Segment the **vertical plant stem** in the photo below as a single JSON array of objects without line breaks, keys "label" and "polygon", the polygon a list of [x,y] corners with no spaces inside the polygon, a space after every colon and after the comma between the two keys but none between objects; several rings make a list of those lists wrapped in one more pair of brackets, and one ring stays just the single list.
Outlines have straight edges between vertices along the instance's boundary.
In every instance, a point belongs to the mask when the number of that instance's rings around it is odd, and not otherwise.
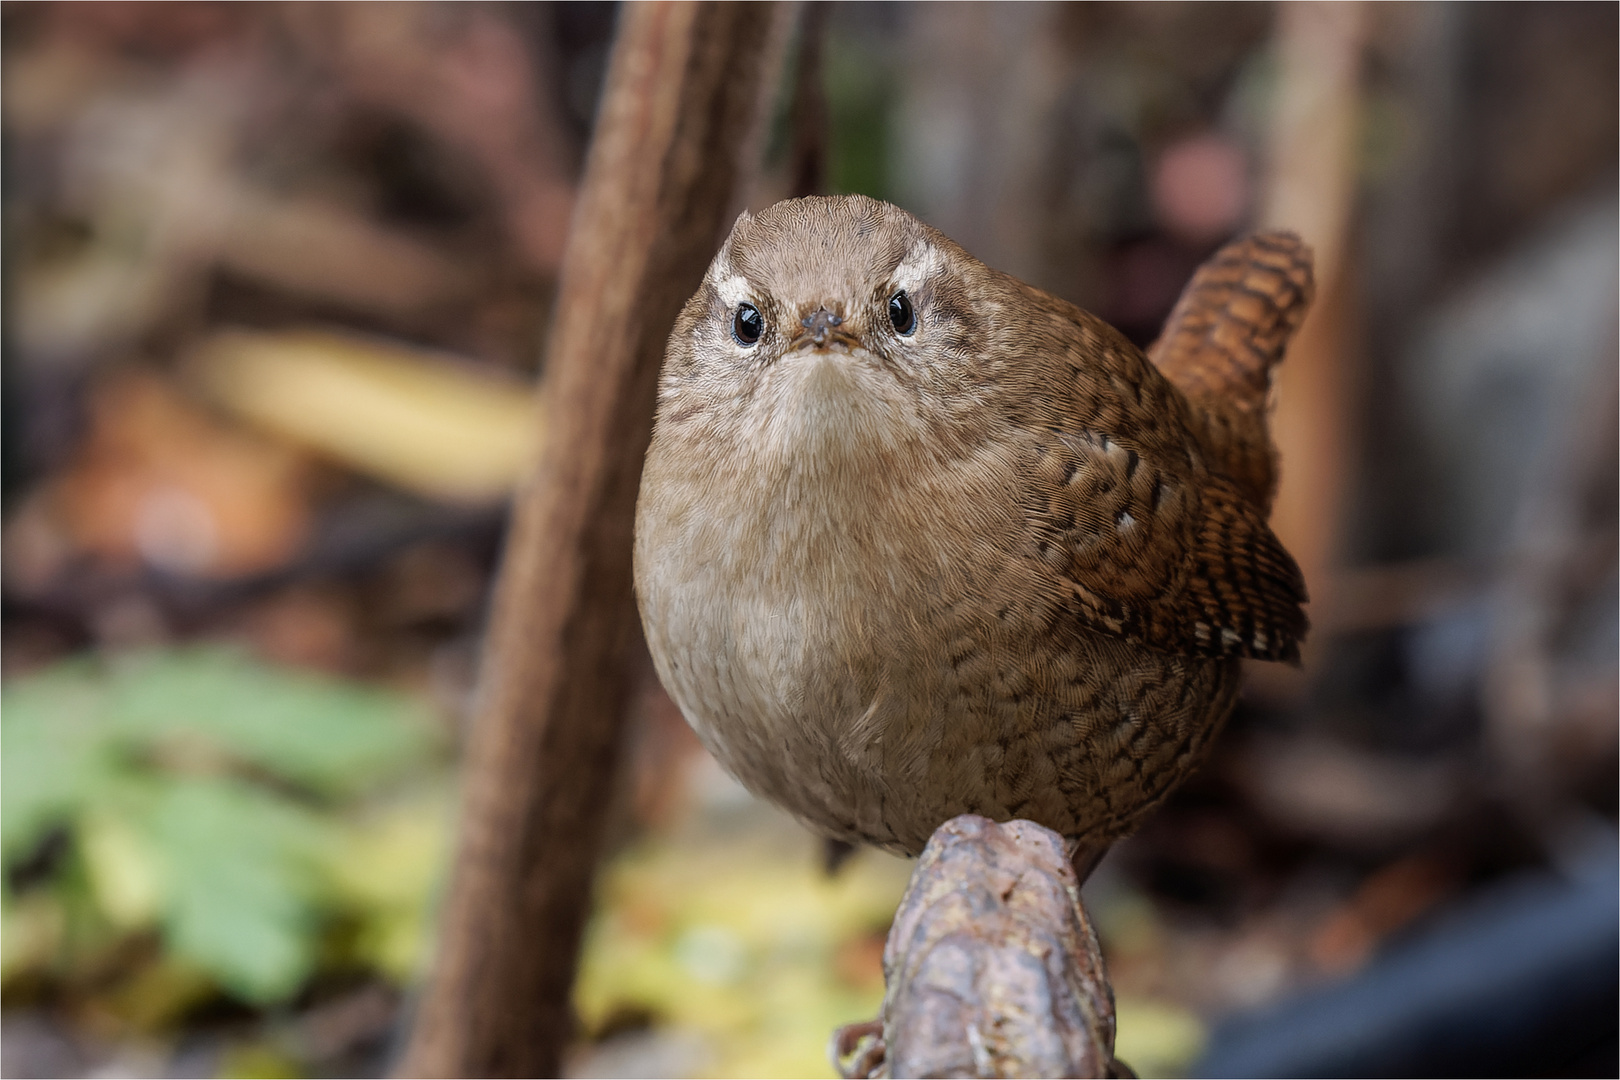
[{"label": "vertical plant stem", "polygon": [[558,1076],[573,1024],[569,998],[619,746],[625,701],[624,656],[634,631],[631,573],[633,510],[654,407],[656,377],[669,328],[717,245],[754,133],[776,11],[770,5],[655,2],[624,7],[565,259],[546,366],[549,423],[537,468],[516,499],[482,673],[480,704],[466,753],[459,849],[443,916],[436,962],[400,1072],[420,1076]]},{"label": "vertical plant stem", "polygon": [[[1314,249],[1317,297],[1277,374],[1271,432],[1282,465],[1271,524],[1302,569],[1312,600],[1311,619],[1320,632],[1306,646],[1306,663],[1333,621],[1333,576],[1339,552],[1335,551],[1352,448],[1358,326],[1355,292],[1347,269],[1356,192],[1362,65],[1366,34],[1366,9],[1354,0],[1330,3],[1289,3],[1278,6],[1276,34],[1280,68],[1260,224],[1295,231]],[[1287,694],[1301,689],[1296,672],[1267,667],[1260,678]]]}]

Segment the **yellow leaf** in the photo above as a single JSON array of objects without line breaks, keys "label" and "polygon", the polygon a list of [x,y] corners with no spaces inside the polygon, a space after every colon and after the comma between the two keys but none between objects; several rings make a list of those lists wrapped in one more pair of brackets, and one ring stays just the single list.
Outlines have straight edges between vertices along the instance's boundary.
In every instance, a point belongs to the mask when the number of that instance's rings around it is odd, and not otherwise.
[{"label": "yellow leaf", "polygon": [[190,358],[205,387],[226,407],[283,437],[308,446],[355,469],[429,497],[472,503],[497,500],[509,493],[529,463],[540,425],[534,392],[526,386],[480,374],[451,359],[391,342],[313,331],[271,333],[236,330],[214,333]]},{"label": "yellow leaf", "polygon": [[1204,1047],[1205,1025],[1195,1014],[1176,1004],[1160,1000],[1122,998],[1116,1001],[1116,1055],[1142,1077],[1182,1076]]},{"label": "yellow leaf", "polygon": [[80,823],[79,838],[94,894],[99,906],[113,924],[125,929],[147,926],[156,920],[164,898],[164,885],[161,865],[141,836],[122,819],[106,814],[90,814]]},{"label": "yellow leaf", "polygon": [[4,913],[0,920],[0,975],[7,979],[20,971],[43,968],[51,962],[61,944],[66,924],[66,918],[59,898],[46,890],[36,890],[14,901],[7,889]]}]

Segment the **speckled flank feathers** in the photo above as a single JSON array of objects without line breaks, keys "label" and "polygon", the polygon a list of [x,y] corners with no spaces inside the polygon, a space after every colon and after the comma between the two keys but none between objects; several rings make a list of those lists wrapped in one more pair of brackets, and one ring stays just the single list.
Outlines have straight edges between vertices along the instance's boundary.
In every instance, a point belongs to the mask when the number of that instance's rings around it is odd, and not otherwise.
[{"label": "speckled flank feathers", "polygon": [[[1267,375],[1309,292],[1308,258],[1295,240],[1273,233],[1234,246],[1233,272],[1194,283],[1160,349],[1171,379],[1100,319],[980,264],[943,236],[892,206],[853,196],[789,201],[740,220],[671,334],[637,516],[636,579],[644,626],[661,679],[705,743],[744,783],[830,835],[917,853],[935,827],[958,813],[1030,818],[1092,848],[1125,833],[1196,765],[1236,700],[1239,658],[1294,659],[1306,627],[1299,571],[1264,523],[1272,454],[1263,429]],[[1218,307],[1238,304],[1250,347],[1227,347]],[[756,343],[732,334],[738,304],[754,305],[765,325]],[[890,320],[890,299],[903,290],[917,315],[912,333]],[[1250,293],[1275,297],[1272,310],[1243,308]]]}]

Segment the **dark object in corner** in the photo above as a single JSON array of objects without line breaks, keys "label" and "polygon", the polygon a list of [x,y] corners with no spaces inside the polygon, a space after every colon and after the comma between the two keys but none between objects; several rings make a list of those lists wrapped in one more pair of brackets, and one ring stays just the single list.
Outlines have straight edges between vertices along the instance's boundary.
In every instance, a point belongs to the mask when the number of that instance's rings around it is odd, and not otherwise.
[{"label": "dark object in corner", "polygon": [[1486,893],[1425,933],[1391,950],[1347,982],[1224,1023],[1215,1030],[1207,1053],[1191,1075],[1206,1077],[1616,1076],[1617,1072],[1617,958],[1620,954],[1620,883],[1612,840],[1565,880],[1546,874],[1514,880]]}]

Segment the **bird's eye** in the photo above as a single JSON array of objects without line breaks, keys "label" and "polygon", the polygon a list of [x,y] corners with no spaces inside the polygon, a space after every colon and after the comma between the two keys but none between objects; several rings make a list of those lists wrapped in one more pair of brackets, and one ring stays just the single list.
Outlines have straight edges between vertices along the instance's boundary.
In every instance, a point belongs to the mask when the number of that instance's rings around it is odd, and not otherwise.
[{"label": "bird's eye", "polygon": [[913,306],[906,292],[902,290],[895,293],[889,300],[889,314],[894,330],[904,336],[909,336],[916,330],[917,320]]},{"label": "bird's eye", "polygon": [[757,308],[750,304],[744,303],[738,307],[733,320],[732,333],[736,341],[745,347],[751,346],[758,342],[763,332],[763,319]]}]

